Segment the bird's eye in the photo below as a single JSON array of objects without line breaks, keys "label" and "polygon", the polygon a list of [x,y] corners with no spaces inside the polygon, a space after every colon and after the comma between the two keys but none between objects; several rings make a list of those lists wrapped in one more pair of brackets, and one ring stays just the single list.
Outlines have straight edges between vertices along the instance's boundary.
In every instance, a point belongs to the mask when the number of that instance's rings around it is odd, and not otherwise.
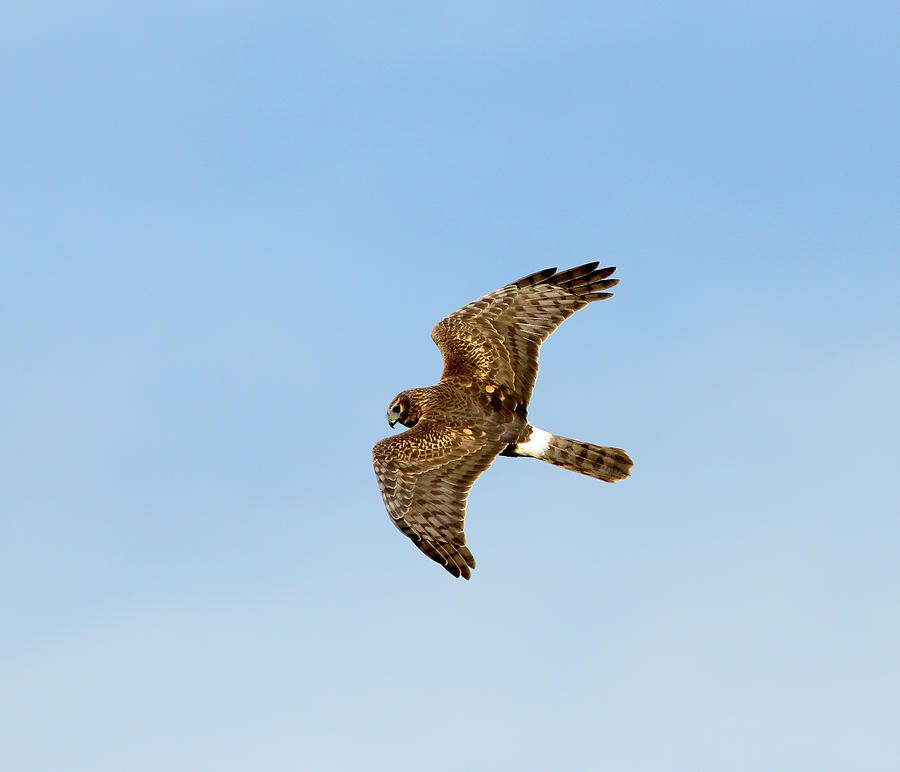
[{"label": "bird's eye", "polygon": [[401,412],[401,408],[399,404],[395,404],[392,408],[392,412],[395,413],[399,413]]}]

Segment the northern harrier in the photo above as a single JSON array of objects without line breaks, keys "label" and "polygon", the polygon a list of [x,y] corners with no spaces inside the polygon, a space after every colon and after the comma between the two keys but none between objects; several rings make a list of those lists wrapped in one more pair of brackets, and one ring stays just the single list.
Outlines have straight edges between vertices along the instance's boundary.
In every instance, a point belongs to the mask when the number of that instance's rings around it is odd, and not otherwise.
[{"label": "northern harrier", "polygon": [[590,302],[608,298],[619,280],[608,278],[616,268],[601,268],[594,262],[559,273],[553,268],[531,274],[467,305],[437,323],[431,335],[443,355],[445,367],[438,385],[402,391],[391,403],[387,415],[390,426],[401,423],[410,430],[379,441],[373,448],[374,468],[386,507],[395,525],[430,558],[443,565],[452,575],[469,579],[476,562],[465,541],[464,524],[468,494],[475,481],[499,455],[536,458],[611,483],[628,477],[633,463],[624,450],[568,439],[534,427],[527,421],[527,409],[538,371],[538,357],[541,344],[563,321]]}]

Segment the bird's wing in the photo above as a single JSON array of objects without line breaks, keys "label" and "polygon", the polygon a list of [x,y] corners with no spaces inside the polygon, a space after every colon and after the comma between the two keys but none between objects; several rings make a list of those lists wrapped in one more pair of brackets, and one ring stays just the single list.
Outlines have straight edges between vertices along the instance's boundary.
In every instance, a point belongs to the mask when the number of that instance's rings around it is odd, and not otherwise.
[{"label": "bird's wing", "polygon": [[605,291],[617,284],[619,280],[607,278],[615,271],[614,267],[599,268],[597,261],[559,273],[553,268],[532,274],[497,290],[467,305],[445,318],[433,328],[432,337],[442,353],[445,363],[443,377],[463,376],[495,384],[517,400],[520,405],[526,406],[533,390],[538,370],[538,357],[541,344],[567,318],[590,302],[608,298],[613,294]]},{"label": "bird's wing", "polygon": [[462,426],[450,426],[423,419],[410,430],[379,441],[373,448],[374,468],[387,510],[396,526],[426,555],[444,566],[452,575],[469,579],[476,563],[466,544],[464,525],[468,494],[475,481],[490,465],[506,444],[500,437],[499,430]]}]

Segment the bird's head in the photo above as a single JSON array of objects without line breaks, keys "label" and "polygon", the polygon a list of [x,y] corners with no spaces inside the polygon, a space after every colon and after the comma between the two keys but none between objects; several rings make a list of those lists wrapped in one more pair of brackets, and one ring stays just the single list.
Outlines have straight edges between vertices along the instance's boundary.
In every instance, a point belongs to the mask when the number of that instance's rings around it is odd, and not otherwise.
[{"label": "bird's head", "polygon": [[407,390],[399,394],[391,403],[387,413],[387,418],[391,427],[394,427],[397,422],[409,428],[413,427],[421,418],[422,410],[422,405],[416,394],[416,390]]}]

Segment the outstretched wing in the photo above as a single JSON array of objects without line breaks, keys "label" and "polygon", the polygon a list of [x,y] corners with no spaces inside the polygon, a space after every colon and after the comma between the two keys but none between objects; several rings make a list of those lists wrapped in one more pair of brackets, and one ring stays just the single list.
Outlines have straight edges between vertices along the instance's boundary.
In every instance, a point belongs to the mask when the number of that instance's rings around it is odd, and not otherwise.
[{"label": "outstretched wing", "polygon": [[607,278],[615,271],[615,267],[598,268],[598,261],[559,273],[554,268],[531,274],[467,305],[445,318],[434,327],[431,335],[445,359],[444,377],[463,376],[496,384],[522,404],[527,406],[537,377],[540,345],[563,321],[590,302],[611,297],[612,293],[604,291],[617,284],[619,280]]},{"label": "outstretched wing", "polygon": [[506,444],[497,432],[475,427],[442,425],[423,419],[408,431],[379,441],[373,448],[374,468],[387,510],[396,526],[429,557],[444,566],[452,575],[469,579],[476,563],[466,544],[464,525],[468,494],[475,481],[490,465]]}]

